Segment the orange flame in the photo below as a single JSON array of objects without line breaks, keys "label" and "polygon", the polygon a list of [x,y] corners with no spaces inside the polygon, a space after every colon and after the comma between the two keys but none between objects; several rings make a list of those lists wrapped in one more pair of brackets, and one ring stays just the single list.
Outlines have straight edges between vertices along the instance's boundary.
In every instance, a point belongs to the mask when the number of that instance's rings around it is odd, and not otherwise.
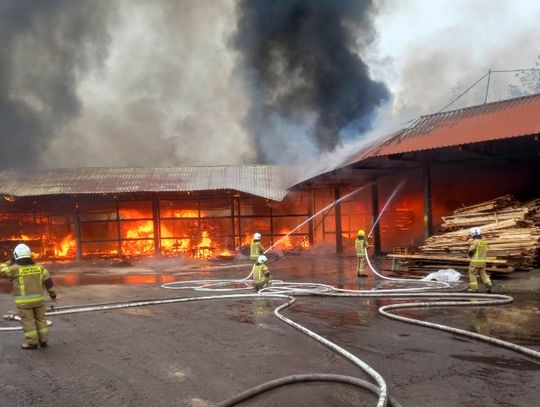
[{"label": "orange flame", "polygon": [[63,238],[61,242],[55,247],[55,256],[58,257],[66,257],[71,256],[73,251],[75,250],[76,244],[73,234],[68,234],[67,236]]},{"label": "orange flame", "polygon": [[212,257],[213,252],[212,241],[209,236],[209,231],[202,231],[201,238],[201,242],[194,247],[193,253],[194,257],[202,259],[208,259]]},{"label": "orange flame", "polygon": [[292,250],[298,247],[305,249],[310,249],[309,239],[305,236],[299,244],[294,245],[289,234],[289,236],[286,235],[291,231],[284,229],[280,231],[280,235],[281,234],[286,236],[279,238],[277,242],[275,247],[282,250]]},{"label": "orange flame", "polygon": [[[293,248],[293,245],[291,241],[290,236],[284,236],[279,238],[275,245],[276,248],[284,250],[289,250]],[[279,231],[280,234],[286,235],[290,232],[286,229]]]},{"label": "orange flame", "polygon": [[202,235],[201,242],[196,246],[199,247],[210,247],[212,243],[212,241],[209,236],[209,232],[207,231],[202,231]]},{"label": "orange flame", "polygon": [[138,226],[134,226],[126,232],[126,239],[149,239],[147,240],[142,240],[122,241],[122,253],[127,256],[146,255],[151,255],[154,251],[154,243],[153,241],[154,233],[153,221],[147,220]]},{"label": "orange flame", "polygon": [[187,210],[183,209],[179,210],[178,209],[172,211],[172,216],[176,218],[194,218],[198,217],[198,212],[194,210]]}]

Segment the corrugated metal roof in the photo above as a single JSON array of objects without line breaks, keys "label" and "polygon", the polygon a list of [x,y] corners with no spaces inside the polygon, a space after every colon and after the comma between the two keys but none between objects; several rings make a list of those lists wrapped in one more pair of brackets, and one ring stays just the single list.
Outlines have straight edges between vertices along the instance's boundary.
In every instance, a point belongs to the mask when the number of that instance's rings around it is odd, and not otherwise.
[{"label": "corrugated metal roof", "polygon": [[279,201],[283,199],[291,182],[286,168],[266,165],[239,165],[237,166],[178,167],[168,168],[84,168],[62,169],[12,169],[0,171],[0,194],[19,196],[36,196],[45,195],[146,192],[169,192],[231,189]]},{"label": "corrugated metal roof", "polygon": [[410,126],[391,135],[375,145],[365,148],[351,156],[344,165],[374,157],[468,144],[479,142],[540,134],[540,94],[528,96],[451,111],[421,117],[414,121]]}]

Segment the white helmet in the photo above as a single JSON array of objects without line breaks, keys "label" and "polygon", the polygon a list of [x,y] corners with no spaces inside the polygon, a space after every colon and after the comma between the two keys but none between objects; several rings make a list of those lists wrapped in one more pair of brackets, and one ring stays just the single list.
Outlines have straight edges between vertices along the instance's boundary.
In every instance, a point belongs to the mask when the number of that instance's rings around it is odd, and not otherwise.
[{"label": "white helmet", "polygon": [[262,236],[261,235],[260,233],[254,233],[253,238],[255,240],[260,240]]},{"label": "white helmet", "polygon": [[31,250],[27,245],[23,244],[18,244],[15,248],[13,253],[15,260],[17,260],[23,258],[31,258]]},{"label": "white helmet", "polygon": [[265,255],[261,255],[257,258],[257,262],[261,264],[267,261],[267,257]]},{"label": "white helmet", "polygon": [[470,229],[470,233],[473,237],[476,236],[480,236],[481,234],[481,229],[478,227],[474,227]]}]

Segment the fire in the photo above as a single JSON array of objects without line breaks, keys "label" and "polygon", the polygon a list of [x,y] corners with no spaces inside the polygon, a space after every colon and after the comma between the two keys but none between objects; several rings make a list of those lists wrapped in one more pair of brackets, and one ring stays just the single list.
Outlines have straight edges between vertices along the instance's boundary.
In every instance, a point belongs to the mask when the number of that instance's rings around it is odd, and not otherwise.
[{"label": "fire", "polygon": [[151,221],[146,221],[144,224],[135,228],[128,230],[126,236],[128,239],[143,238],[153,238],[154,233],[153,228],[153,222]]},{"label": "fire", "polygon": [[128,230],[126,234],[126,239],[146,239],[144,240],[138,240],[122,241],[122,253],[127,256],[142,255],[151,255],[154,251],[154,244],[153,240],[154,234],[154,228],[153,221],[148,220],[143,222],[139,226],[135,226]]},{"label": "fire", "polygon": [[[198,209],[182,209],[171,206],[164,206],[161,211],[161,218],[157,223],[154,219],[154,212],[150,209],[131,208],[127,205],[119,207],[119,219],[108,219],[107,228],[92,224],[95,220],[90,220],[81,226],[82,256],[116,257],[121,254],[127,257],[153,255],[155,251],[155,245],[159,244],[160,253],[167,256],[187,256],[198,259],[221,258],[234,258],[237,252],[233,246],[233,241],[241,240],[242,251],[252,243],[253,232],[244,231],[244,238],[231,239],[227,228],[216,221],[206,219],[204,210],[202,214]],[[29,232],[8,238],[15,243],[25,241],[33,249],[35,257],[63,260],[76,258],[77,241],[74,233],[69,232],[70,224],[64,224],[68,227],[60,234],[60,226],[39,229],[42,233]],[[291,228],[285,225],[278,234],[284,236],[277,243],[277,248],[284,250],[293,250],[299,248],[310,248],[307,238],[301,239],[300,235],[287,236]],[[262,239],[267,247],[274,241],[266,229],[267,235]],[[159,223],[159,231],[155,228]]]},{"label": "fire", "polygon": [[212,241],[209,236],[209,232],[205,230],[206,231],[202,231],[201,238],[201,242],[195,246],[193,250],[193,254],[195,258],[204,259],[208,259],[212,257],[213,252],[214,248],[212,246]]},{"label": "fire", "polygon": [[209,236],[209,232],[207,231],[203,231],[202,233],[202,237],[201,242],[196,246],[199,247],[210,247],[212,243],[212,241]]},{"label": "fire", "polygon": [[289,230],[284,229],[280,231],[280,234],[286,235],[278,239],[275,245],[277,249],[288,250],[293,249],[293,245],[291,241],[290,236],[288,236]]},{"label": "fire", "polygon": [[304,237],[302,241],[298,244],[292,244],[291,236],[287,234],[291,232],[287,229],[283,229],[279,234],[286,235],[278,239],[275,246],[279,249],[284,250],[293,250],[299,247],[303,249],[309,249],[310,247],[309,241],[307,237]]},{"label": "fire", "polygon": [[225,249],[216,255],[217,258],[222,259],[230,260],[234,258],[236,254],[234,251],[231,251],[227,249]]},{"label": "fire", "polygon": [[32,237],[25,234],[22,234],[18,236],[12,236],[7,238],[6,240],[19,241],[26,241],[37,240],[41,240],[41,238],[40,236]]},{"label": "fire", "polygon": [[55,256],[58,257],[66,257],[70,256],[73,251],[74,249],[75,251],[76,243],[74,237],[72,234],[68,234],[67,236],[63,238],[61,242],[55,247]]},{"label": "fire", "polygon": [[[185,238],[187,239],[162,240],[161,245],[162,253],[165,254],[175,255],[184,253],[188,251],[190,247],[190,238]],[[162,232],[163,234],[163,229]]]},{"label": "fire", "polygon": [[198,216],[198,212],[193,210],[183,210],[185,209],[179,210],[178,209],[172,211],[172,216],[176,218],[197,218]]},{"label": "fire", "polygon": [[241,244],[243,246],[250,245],[252,242],[252,235],[248,234],[247,234]]}]

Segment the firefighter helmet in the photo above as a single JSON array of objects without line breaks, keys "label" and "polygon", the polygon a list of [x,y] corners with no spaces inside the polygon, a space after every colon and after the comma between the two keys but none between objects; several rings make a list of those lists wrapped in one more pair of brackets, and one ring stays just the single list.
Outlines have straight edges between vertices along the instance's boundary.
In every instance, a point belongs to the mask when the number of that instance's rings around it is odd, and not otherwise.
[{"label": "firefighter helmet", "polygon": [[261,240],[261,234],[259,233],[254,233],[253,238],[255,240]]},{"label": "firefighter helmet", "polygon": [[31,258],[31,249],[25,244],[18,244],[15,248],[13,253],[15,260],[17,260],[23,258]]},{"label": "firefighter helmet", "polygon": [[470,229],[470,233],[473,237],[477,236],[481,236],[481,229],[478,227],[474,227]]},{"label": "firefighter helmet", "polygon": [[257,259],[257,263],[260,263],[261,264],[267,261],[267,257],[264,255],[260,255]]},{"label": "firefighter helmet", "polygon": [[359,229],[361,230],[358,230],[358,236],[365,236],[365,231],[363,229]]}]

